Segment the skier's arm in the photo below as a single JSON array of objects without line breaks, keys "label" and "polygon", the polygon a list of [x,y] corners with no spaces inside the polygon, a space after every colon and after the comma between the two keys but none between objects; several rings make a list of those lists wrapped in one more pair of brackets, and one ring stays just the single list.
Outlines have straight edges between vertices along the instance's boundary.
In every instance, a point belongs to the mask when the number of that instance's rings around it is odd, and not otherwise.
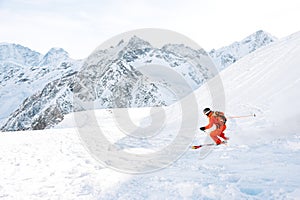
[{"label": "skier's arm", "polygon": [[212,127],[213,125],[214,124],[212,119],[210,117],[209,122],[209,123],[206,127],[205,125],[205,129],[208,129]]}]

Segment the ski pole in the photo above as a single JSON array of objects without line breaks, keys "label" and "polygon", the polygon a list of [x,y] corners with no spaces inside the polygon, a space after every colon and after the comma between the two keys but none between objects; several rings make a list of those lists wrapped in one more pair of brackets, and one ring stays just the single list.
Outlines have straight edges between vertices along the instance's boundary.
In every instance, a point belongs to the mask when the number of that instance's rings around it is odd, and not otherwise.
[{"label": "ski pole", "polygon": [[227,117],[230,119],[237,118],[243,118],[252,117],[256,117],[256,115],[254,114],[250,115],[238,116],[231,116]]}]

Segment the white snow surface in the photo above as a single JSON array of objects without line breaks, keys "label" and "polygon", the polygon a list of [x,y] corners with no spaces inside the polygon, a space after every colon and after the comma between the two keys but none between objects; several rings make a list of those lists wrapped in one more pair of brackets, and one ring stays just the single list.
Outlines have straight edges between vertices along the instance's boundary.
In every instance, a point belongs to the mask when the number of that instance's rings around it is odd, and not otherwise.
[{"label": "white snow surface", "polygon": [[[105,167],[91,156],[83,145],[76,128],[72,114],[68,115],[55,129],[40,131],[8,132],[0,134],[0,199],[227,199],[300,199],[300,105],[299,101],[300,73],[300,31],[249,54],[220,73],[224,85],[226,98],[226,113],[228,117],[253,114],[257,117],[241,118],[228,118],[226,134],[230,137],[229,144],[213,147],[210,153],[203,157],[200,150],[189,149],[176,161],[166,168],[150,173],[136,175],[124,173]],[[164,108],[167,117],[165,128],[161,138],[159,134],[152,138],[131,140],[119,130],[115,123],[112,110],[96,110],[95,115],[101,128],[105,133],[112,144],[117,144],[129,152],[140,151],[144,153],[154,151],[171,142],[176,133],[180,119],[180,102]],[[150,108],[133,108],[128,109],[134,123],[141,126],[146,126],[150,123],[148,115]],[[220,109],[212,105],[207,84],[194,92],[200,109],[207,107]],[[190,144],[201,144],[207,142],[207,134],[195,130],[195,138]],[[198,117],[199,127],[207,124],[207,120],[200,112]],[[185,131],[191,131],[188,127]]]}]

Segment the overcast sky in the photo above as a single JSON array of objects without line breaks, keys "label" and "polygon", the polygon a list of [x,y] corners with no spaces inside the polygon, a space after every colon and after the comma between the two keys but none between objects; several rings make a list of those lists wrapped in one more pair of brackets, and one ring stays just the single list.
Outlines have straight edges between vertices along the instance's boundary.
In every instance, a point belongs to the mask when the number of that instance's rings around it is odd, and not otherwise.
[{"label": "overcast sky", "polygon": [[106,40],[120,33],[141,28],[160,28],[172,30],[183,34],[196,42],[207,51],[224,46],[242,39],[258,30],[264,30],[279,38],[289,35],[300,30],[300,0],[294,0],[226,0],[143,0],[23,0],[0,0],[0,42],[18,43],[44,54],[52,47],[61,47],[70,53],[70,57],[78,59],[86,57],[99,45]]}]

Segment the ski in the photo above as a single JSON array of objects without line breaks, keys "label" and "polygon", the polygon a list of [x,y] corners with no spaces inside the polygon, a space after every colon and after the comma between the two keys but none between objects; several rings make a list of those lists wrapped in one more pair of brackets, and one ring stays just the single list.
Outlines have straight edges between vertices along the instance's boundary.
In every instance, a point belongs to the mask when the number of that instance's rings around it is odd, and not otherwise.
[{"label": "ski", "polygon": [[[195,149],[196,149],[206,146],[219,146],[217,144],[213,143],[209,143],[207,144],[195,145],[190,148]],[[228,142],[224,141],[220,144],[228,144],[226,143]]]},{"label": "ski", "polygon": [[196,145],[192,146],[192,149],[196,149],[200,148],[204,146],[213,146],[217,144],[214,143],[210,143],[208,144]]}]

